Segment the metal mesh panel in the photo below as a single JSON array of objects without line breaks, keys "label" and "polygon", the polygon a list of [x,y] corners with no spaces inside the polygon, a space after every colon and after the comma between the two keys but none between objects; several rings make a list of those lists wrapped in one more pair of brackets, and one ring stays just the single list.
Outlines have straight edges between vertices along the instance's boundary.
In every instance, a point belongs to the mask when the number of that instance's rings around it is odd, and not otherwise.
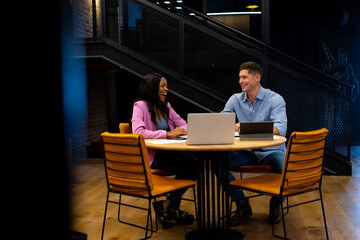
[{"label": "metal mesh panel", "polygon": [[288,121],[288,131],[308,131],[325,127],[330,130],[327,139],[327,147],[328,147],[347,157],[347,144],[349,117],[349,103],[341,99],[336,93],[329,90],[314,83],[309,75],[297,73],[295,69],[281,67],[281,66],[269,63],[267,74],[269,84],[269,88],[283,96],[286,102]]},{"label": "metal mesh panel", "polygon": [[251,55],[247,52],[225,42],[218,37],[214,37],[200,30],[185,24],[184,31],[184,74],[193,79],[219,92],[226,99],[236,92],[241,91],[238,81],[239,79],[238,75],[239,67],[242,62],[251,60],[256,61],[260,60]]},{"label": "metal mesh panel", "polygon": [[[173,18],[144,4],[137,1],[127,0],[117,1],[111,0],[107,0],[106,3],[113,16],[116,10],[119,15],[107,19],[107,36],[111,39],[131,49],[142,53],[143,55],[148,57],[171,68],[178,69],[179,63],[179,20]],[[119,32],[113,32],[115,28]]]}]

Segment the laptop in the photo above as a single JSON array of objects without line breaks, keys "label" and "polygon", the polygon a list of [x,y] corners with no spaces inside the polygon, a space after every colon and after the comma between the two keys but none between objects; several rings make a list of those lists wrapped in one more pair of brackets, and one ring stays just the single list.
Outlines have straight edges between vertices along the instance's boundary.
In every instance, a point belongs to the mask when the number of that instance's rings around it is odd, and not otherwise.
[{"label": "laptop", "polygon": [[273,122],[271,121],[263,121],[261,122],[240,122],[240,130],[239,135],[240,137],[240,141],[246,141],[267,140],[273,140]]},{"label": "laptop", "polygon": [[187,119],[188,124],[187,135],[187,139],[186,143],[189,145],[194,145],[217,144],[233,144],[234,142],[235,113],[189,113]]}]

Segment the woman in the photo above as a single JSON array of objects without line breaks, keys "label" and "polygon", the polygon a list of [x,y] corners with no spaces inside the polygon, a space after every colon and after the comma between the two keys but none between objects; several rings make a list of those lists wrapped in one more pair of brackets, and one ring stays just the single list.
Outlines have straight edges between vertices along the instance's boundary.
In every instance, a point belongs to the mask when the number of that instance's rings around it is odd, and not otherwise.
[{"label": "woman", "polygon": [[[164,77],[157,73],[152,73],[145,76],[139,87],[137,97],[133,106],[132,123],[132,132],[143,135],[145,139],[166,138],[174,138],[187,133],[187,123],[178,115],[167,101],[167,96],[168,90],[167,85],[167,81]],[[183,152],[174,152],[148,149],[149,159],[151,168],[165,170],[170,173],[176,175],[176,179],[190,179],[195,180],[194,158],[188,154]],[[184,224],[191,224],[194,220],[193,215],[180,209],[181,197],[186,190],[182,190],[177,192],[170,194],[165,201],[158,201],[154,204],[154,208],[159,221],[165,229],[169,226],[169,221],[174,220],[179,223]]]}]

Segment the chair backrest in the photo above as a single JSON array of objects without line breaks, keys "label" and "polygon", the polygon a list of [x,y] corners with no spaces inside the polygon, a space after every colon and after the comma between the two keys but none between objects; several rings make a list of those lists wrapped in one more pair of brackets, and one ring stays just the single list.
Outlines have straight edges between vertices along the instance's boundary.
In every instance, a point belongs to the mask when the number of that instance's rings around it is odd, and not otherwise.
[{"label": "chair backrest", "polygon": [[147,149],[145,145],[144,139],[141,134],[123,134],[105,132],[101,134],[105,153],[105,166],[108,188],[120,192],[129,194],[140,191],[151,191],[153,188],[152,176],[149,161]]},{"label": "chair backrest", "polygon": [[326,138],[329,131],[324,128],[318,130],[306,132],[293,132],[289,139],[282,175],[283,179],[283,183],[281,191],[285,194],[289,194],[308,190],[320,187],[321,185],[324,150]]},{"label": "chair backrest", "polygon": [[132,130],[129,123],[120,123],[119,125],[119,129],[120,133],[132,133]]}]

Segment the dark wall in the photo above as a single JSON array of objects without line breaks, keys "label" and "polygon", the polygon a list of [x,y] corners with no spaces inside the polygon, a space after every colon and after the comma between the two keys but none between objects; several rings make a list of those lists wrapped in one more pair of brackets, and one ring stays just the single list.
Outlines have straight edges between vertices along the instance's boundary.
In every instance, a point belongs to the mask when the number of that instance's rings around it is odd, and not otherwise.
[{"label": "dark wall", "polygon": [[[328,63],[328,59],[324,49],[325,45],[329,54],[331,54],[335,62],[340,65],[339,69],[327,72],[331,75],[340,75],[345,73],[352,66],[354,74],[353,76],[347,75],[342,77],[342,81],[348,81],[351,85],[354,80],[354,76],[359,81],[360,75],[360,2],[347,0],[322,0],[314,2],[307,0],[294,2],[289,6],[287,1],[272,1],[270,7],[271,20],[270,25],[271,45],[277,49],[318,69],[324,72],[324,66]],[[360,142],[360,127],[358,123],[360,120],[360,96],[356,95],[352,104],[352,141],[356,142]],[[347,52],[347,60],[346,64],[339,64],[339,51]]]},{"label": "dark wall", "polygon": [[122,122],[128,122],[131,118],[132,105],[136,97],[137,90],[142,78],[125,70],[120,70],[107,73],[108,93],[108,131],[113,132],[119,132],[118,124]]},{"label": "dark wall", "polygon": [[[271,45],[276,48],[284,52],[317,68],[322,69],[324,62],[324,53],[322,43],[323,42],[334,47],[345,47],[349,53],[354,53],[351,60],[355,66],[355,61],[359,61],[355,53],[359,51],[358,45],[355,40],[359,40],[360,15],[359,17],[360,5],[360,1],[355,1],[345,0],[341,1],[337,0],[322,0],[316,1],[315,7],[312,1],[307,0],[301,1],[296,1],[290,6],[282,0],[280,1],[272,1],[270,6],[271,22]],[[332,50],[337,52],[337,49]]]},{"label": "dark wall", "polygon": [[206,112],[205,110],[193,104],[174,94],[170,93],[167,95],[169,95],[168,99],[171,105],[174,109],[181,117],[187,121],[187,114],[190,113],[202,113]]}]

